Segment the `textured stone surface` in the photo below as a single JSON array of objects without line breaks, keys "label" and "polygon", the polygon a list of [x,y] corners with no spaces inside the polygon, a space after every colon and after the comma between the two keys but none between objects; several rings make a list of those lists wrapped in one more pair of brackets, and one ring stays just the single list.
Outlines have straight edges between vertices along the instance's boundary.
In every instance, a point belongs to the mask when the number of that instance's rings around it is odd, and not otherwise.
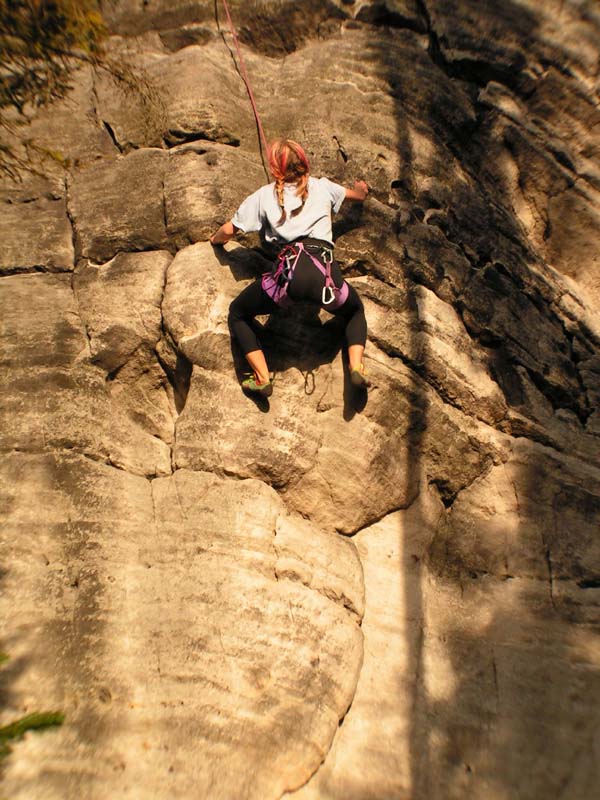
[{"label": "textured stone surface", "polygon": [[234,244],[228,249],[215,249],[205,241],[180,250],[175,257],[169,271],[164,295],[163,312],[165,327],[182,354],[193,363],[205,368],[230,373],[231,345],[227,321],[229,304],[246,285],[261,272],[270,268],[270,264],[256,254]]},{"label": "textured stone surface", "polygon": [[589,800],[598,785],[599,674],[600,356],[597,234],[600,190],[597,86],[600,19],[591,0],[484,2],[477,0],[231,2],[231,6],[267,136],[288,135],[306,144],[314,173],[347,184],[366,178],[372,190],[365,206],[345,204],[334,226],[339,261],[364,300],[370,333],[365,362],[373,385],[366,395],[351,391],[340,323],[303,305],[259,320],[259,334],[276,379],[268,403],[243,396],[237,383],[245,364],[226,329],[229,302],[268,266],[253,236],[213,249],[205,239],[264,180],[251,104],[225,44],[232,45],[219,4],[220,30],[213,2],[125,0],[107,5],[110,56],[138,66],[145,94],[126,97],[106,77],[81,70],[65,103],[36,113],[31,131],[61,158],[42,162],[44,174],[14,186],[3,180],[0,352],[2,376],[0,573],[7,667],[1,671],[0,723],[41,707],[61,707],[68,717],[62,729],[20,741],[3,767],[3,794],[17,798],[161,798],[361,800],[505,800],[510,797]]},{"label": "textured stone surface", "polygon": [[417,372],[425,372],[427,378],[448,402],[470,414],[492,424],[499,422],[507,414],[506,402],[499,387],[490,375],[487,353],[472,342],[460,317],[449,304],[442,301],[431,291],[421,285],[413,292],[391,289],[380,282],[371,280],[364,288],[364,296],[375,301],[367,304],[371,338],[386,352],[407,361]]},{"label": "textured stone surface", "polygon": [[79,308],[88,337],[92,360],[110,372],[121,366],[139,347],[153,348],[161,337],[161,305],[167,268],[172,259],[169,253],[159,251],[136,254],[121,253],[105,265],[85,264],[77,270],[73,285]]},{"label": "textured stone surface", "polygon": [[366,612],[362,626],[364,637],[364,661],[352,706],[338,732],[326,763],[312,780],[298,792],[287,796],[303,800],[326,797],[354,798],[411,796],[411,719],[414,702],[414,687],[419,679],[417,654],[422,644],[422,558],[433,537],[443,507],[424,491],[407,511],[396,512],[360,532],[354,539],[365,573],[365,592]]},{"label": "textured stone surface", "polygon": [[124,107],[122,95],[111,83],[100,82],[98,86],[99,113],[109,124],[121,148],[167,145],[171,147],[188,141],[209,140],[237,147],[242,136],[250,137],[255,129],[252,110],[238,90],[239,77],[230,58],[224,58],[222,41],[202,46],[190,46],[170,56],[154,51],[147,59],[145,65],[146,74],[157,94],[157,108],[149,113],[146,104],[139,104],[134,96],[128,105]]},{"label": "textured stone surface", "polygon": [[[35,116],[25,130],[27,137],[34,141],[39,150],[38,157],[46,170],[58,171],[57,168],[63,165],[69,168],[76,168],[97,159],[115,158],[119,152],[107,127],[97,113],[96,85],[98,77],[89,66],[83,66],[75,73],[71,82],[72,89],[65,99],[51,105],[43,115]],[[121,93],[121,99],[125,101],[125,96]]]},{"label": "textured stone surface", "polygon": [[[288,797],[315,798],[428,797],[505,796],[506,785],[518,785],[521,796],[538,797],[549,786],[555,794],[566,783],[569,796],[583,798],[593,793],[596,714],[589,714],[589,700],[599,689],[597,636],[588,627],[597,617],[597,589],[590,580],[572,578],[583,573],[596,545],[589,523],[597,528],[598,472],[564,459],[562,483],[549,451],[521,442],[507,463],[497,467],[458,497],[449,516],[424,487],[413,505],[363,530],[354,538],[365,573],[365,658],[354,700],[323,767],[304,788]],[[557,517],[576,534],[565,552],[565,528],[555,526]],[[562,497],[548,498],[560,480]],[[548,764],[548,747],[556,754]],[[579,496],[573,506],[565,497]]]},{"label": "textured stone surface", "polygon": [[34,452],[59,449],[74,450],[138,474],[168,474],[171,470],[169,448],[144,427],[123,416],[113,402],[104,373],[89,363],[89,344],[80,319],[70,276],[36,274],[3,277],[2,284],[7,309],[0,334],[0,362],[2,366],[2,414],[4,422],[0,436],[0,449]]},{"label": "textured stone surface", "polygon": [[64,368],[73,366],[85,358],[88,343],[80,322],[74,297],[71,288],[71,277],[54,275],[20,275],[7,277],[1,281],[5,300],[0,333],[2,366],[6,369],[17,373],[20,369],[41,366]]},{"label": "textured stone surface", "polygon": [[[76,171],[70,187],[70,207],[75,223],[77,254],[98,262],[105,262],[121,251],[160,249],[167,244],[163,189],[164,173],[167,155],[159,150],[148,149],[134,152],[114,162],[101,161]],[[127,193],[122,190],[124,186],[128,187]]]},{"label": "textured stone surface", "polygon": [[37,268],[45,267],[52,271],[71,271],[74,267],[73,234],[64,198],[42,198],[25,203],[13,202],[2,204],[2,214],[0,220],[0,236],[3,242],[0,258],[0,273],[5,274],[21,271],[33,271]]},{"label": "textured stone surface", "polygon": [[[233,148],[204,146],[200,143],[192,149],[182,148],[179,152],[170,154],[169,167],[165,175],[165,195],[167,227],[170,238],[179,247],[207,238],[223,222],[231,216],[232,208],[236,208],[240,201],[264,181],[264,173],[255,160]],[[225,183],[220,182],[218,176],[225,173],[232,175],[232,180]]]},{"label": "textured stone surface", "polygon": [[597,528],[600,498],[600,474],[597,469],[584,467],[577,461],[559,457],[552,451],[539,446],[533,447],[524,441],[517,444],[510,459],[492,470],[465,490],[454,503],[445,528],[432,550],[432,565],[443,573],[464,572],[477,576],[491,575],[505,579],[524,578],[547,582],[551,604],[558,617],[591,624],[598,618],[599,589],[596,585],[598,553]]},{"label": "textured stone surface", "polygon": [[[276,796],[303,783],[322,759],[352,696],[363,654],[357,609],[362,603],[362,571],[352,545],[335,536],[312,536],[311,525],[290,519],[276,493],[261,483],[223,480],[209,474],[178,471],[174,476],[150,482],[74,456],[32,456],[16,453],[6,459],[3,470],[4,504],[34,496],[55,510],[40,524],[26,507],[1,534],[13,543],[14,558],[3,592],[6,611],[17,600],[21,580],[34,578],[45,606],[32,626],[33,597],[13,611],[14,626],[10,641],[16,660],[44,652],[35,683],[28,688],[27,703],[70,707],[69,723],[56,734],[31,742],[29,767],[17,763],[6,775],[4,787],[15,797],[32,797],[41,778],[46,797],[76,797],[84,786],[88,797],[136,796],[158,771],[163,777],[157,795],[240,797]],[[79,770],[66,785],[61,775],[66,750],[76,750]]]}]

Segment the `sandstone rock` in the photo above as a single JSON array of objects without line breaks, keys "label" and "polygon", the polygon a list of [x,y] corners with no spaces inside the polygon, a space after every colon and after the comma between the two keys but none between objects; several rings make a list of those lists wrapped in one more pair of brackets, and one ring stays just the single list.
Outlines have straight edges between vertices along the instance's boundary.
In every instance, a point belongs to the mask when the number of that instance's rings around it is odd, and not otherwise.
[{"label": "sandstone rock", "polygon": [[65,174],[59,175],[53,171],[45,174],[23,173],[20,180],[15,180],[7,174],[0,177],[0,198],[3,203],[30,203],[36,200],[60,200],[64,198],[65,192]]},{"label": "sandstone rock", "polygon": [[492,424],[497,423],[506,415],[506,404],[501,391],[488,372],[486,354],[474,346],[459,317],[451,306],[439,300],[435,294],[424,287],[419,287],[410,296],[371,281],[365,286],[365,294],[374,298],[375,302],[367,304],[371,338],[388,354],[401,357],[420,373],[440,392],[446,401],[456,405],[467,413]]},{"label": "sandstone rock", "polygon": [[88,355],[88,342],[82,327],[71,286],[71,275],[11,275],[1,279],[5,299],[0,332],[1,361],[6,376],[17,374],[20,368],[43,366],[62,368],[73,367]]},{"label": "sandstone rock", "polygon": [[111,137],[111,133],[99,118],[96,111],[95,84],[97,77],[89,65],[78,69],[70,77],[71,90],[65,99],[52,104],[41,113],[37,113],[21,134],[30,139],[41,149],[39,156],[43,158],[46,154],[46,170],[53,161],[64,167],[77,167],[100,158],[105,159],[115,158],[119,151]]},{"label": "sandstone rock", "polygon": [[65,276],[27,275],[2,278],[9,311],[4,318],[0,358],[5,368],[2,374],[2,411],[4,423],[0,439],[0,449],[34,452],[50,449],[78,450],[94,458],[111,463],[139,474],[167,474],[171,472],[170,451],[166,444],[115,412],[104,376],[99,370],[86,363],[89,346],[82,327],[69,279]]},{"label": "sandstone rock", "polygon": [[418,0],[366,0],[362,0],[357,4],[352,3],[354,18],[360,21],[378,25],[402,28],[409,28],[423,33],[427,32],[427,22],[424,17]]},{"label": "sandstone rock", "polygon": [[[365,659],[353,704],[336,737],[329,758],[307,785],[289,797],[307,798],[418,797],[484,797],[491,790],[501,793],[512,785],[535,797],[545,785],[557,786],[569,779],[575,797],[584,797],[593,779],[588,750],[581,767],[573,774],[574,742],[581,728],[591,730],[585,698],[597,692],[598,672],[589,666],[598,656],[591,631],[584,625],[573,631],[569,619],[590,620],[596,615],[594,588],[580,589],[576,599],[572,582],[557,579],[551,591],[547,574],[528,578],[516,573],[527,569],[529,553],[540,552],[540,571],[544,571],[542,527],[549,534],[550,562],[564,566],[563,536],[537,517],[541,507],[548,523],[546,498],[537,505],[537,494],[559,475],[547,461],[550,452],[522,443],[507,466],[500,466],[462,495],[447,513],[423,486],[418,500],[406,511],[397,512],[359,533],[355,539],[365,572],[366,612],[362,627],[365,638]],[[499,538],[511,549],[506,553],[513,574],[507,576],[505,560],[470,575],[465,562],[455,571],[443,531],[454,528],[454,513],[464,538],[463,554],[468,561],[479,549],[476,536],[487,530],[491,551],[493,538]],[[593,475],[564,460],[572,490],[586,493]],[[577,506],[584,511],[573,527],[583,531],[581,554],[588,548],[585,518],[597,500],[580,496]],[[545,769],[525,769],[524,748],[544,760],[549,745],[558,755]],[[527,472],[538,457],[542,471],[531,477]],[[547,702],[558,686],[562,692],[560,701]],[[536,708],[535,723],[524,706]],[[499,758],[504,766],[500,779],[496,771]],[[564,728],[554,726],[558,715]]]},{"label": "sandstone rock", "polygon": [[108,372],[112,372],[121,366],[139,347],[154,348],[161,335],[161,305],[167,269],[172,259],[168,252],[156,251],[141,253],[119,253],[107,264],[97,265],[89,262],[79,267],[74,277],[73,285],[82,319],[89,339],[92,360]]},{"label": "sandstone rock", "polygon": [[[242,200],[265,183],[264,173],[252,159],[232,148],[211,148],[204,152],[201,146],[197,152],[183,150],[169,155],[169,167],[165,175],[165,196],[167,229],[170,238],[178,248],[208,237],[223,223],[230,219]],[[225,175],[232,175],[232,180],[222,180]]]},{"label": "sandstone rock", "polygon": [[[479,18],[474,3],[465,4],[466,12],[460,26],[455,25],[455,16],[445,13],[455,6],[443,0],[436,0],[430,7],[432,27],[449,72],[473,79],[485,86],[480,95],[482,101],[501,113],[490,115],[485,125],[490,169],[496,180],[503,181],[506,194],[535,247],[560,271],[577,276],[594,304],[598,303],[597,287],[584,264],[594,265],[598,257],[596,243],[589,238],[589,224],[594,224],[599,204],[597,171],[593,162],[599,145],[596,132],[598,112],[592,86],[585,76],[598,45],[597,26],[578,4],[549,3],[542,7],[534,3],[521,3],[509,12],[496,10],[484,19]],[[566,63],[579,76],[572,86],[564,71]],[[575,237],[583,243],[579,257],[575,257],[572,246]],[[481,25],[493,28],[495,37],[481,35]],[[524,46],[525,41],[531,44],[531,30],[539,31],[532,46]]]},{"label": "sandstone rock", "polygon": [[111,378],[108,388],[115,414],[120,418],[123,413],[137,426],[150,435],[158,438],[170,446],[173,442],[176,411],[176,401],[175,394],[167,375],[157,360],[154,351],[139,350]]},{"label": "sandstone rock", "polygon": [[[114,257],[118,251],[158,250],[168,245],[164,210],[163,183],[167,154],[155,149],[146,149],[128,155],[115,161],[99,162],[77,171],[71,183],[69,207],[74,220],[77,254],[102,263]],[[127,195],[123,193],[124,185],[128,187]]]},{"label": "sandstone rock", "polygon": [[54,272],[71,271],[74,267],[73,233],[68,216],[64,196],[57,199],[38,198],[31,202],[4,202],[2,217],[0,224],[0,234],[3,244],[0,259],[0,274],[8,274],[20,271],[46,270]]},{"label": "sandstone rock", "polygon": [[110,126],[120,146],[125,149],[147,146],[174,146],[188,141],[209,140],[237,147],[243,139],[255,149],[257,142],[254,119],[245,89],[221,40],[201,46],[190,46],[171,55],[153,53],[151,58],[142,61],[145,78],[151,88],[150,103],[134,98],[124,107],[122,94],[107,80],[98,82],[99,114]]},{"label": "sandstone rock", "polygon": [[45,450],[75,450],[91,457],[140,475],[165,475],[171,472],[170,450],[167,445],[145,430],[133,424],[121,415],[113,404],[103,375],[97,369],[80,366],[67,371],[49,368],[24,369],[15,377],[2,376],[2,414],[7,421],[0,435],[0,449],[5,450],[21,450],[29,452],[39,452]]},{"label": "sandstone rock", "polygon": [[364,588],[362,578],[362,566],[354,545],[350,540],[334,537],[317,529],[307,521],[298,516],[288,515],[278,517],[275,543],[278,559],[275,566],[276,575],[280,580],[285,578],[299,582],[318,591],[336,602],[340,603],[362,618],[364,614]]},{"label": "sandstone rock", "polygon": [[[0,278],[3,289],[2,545],[5,639],[14,662],[0,673],[6,720],[50,704],[68,713],[63,729],[19,742],[3,769],[4,793],[16,798],[195,797],[273,800],[285,794],[324,800],[447,800],[593,796],[598,784],[593,698],[598,694],[598,553],[600,396],[594,234],[599,205],[597,94],[598,14],[589,0],[493,4],[465,0],[230,3],[267,136],[289,135],[307,146],[313,171],[347,185],[365,178],[372,189],[365,205],[345,203],[334,227],[342,269],[364,298],[370,333],[365,362],[373,384],[365,396],[350,390],[340,323],[301,305],[259,321],[260,337],[277,378],[268,404],[244,397],[237,380],[244,364],[226,329],[229,302],[266,267],[250,236],[219,250],[201,241],[264,181],[253,113],[217,25],[214,2],[120,0],[106,8],[113,35],[105,42],[110,57],[137,67],[145,93],[127,98],[103,77],[78,74],[68,120],[63,106],[38,115],[37,128],[66,159],[68,198],[60,172],[0,190],[11,220],[9,270],[75,270],[74,275],[19,275]],[[76,253],[65,250],[68,217],[73,221]],[[37,242],[45,213],[51,245]]]},{"label": "sandstone rock", "polygon": [[213,247],[207,243],[199,243],[178,252],[169,269],[164,297],[163,308],[165,326],[182,353],[192,362],[207,369],[231,372],[231,343],[227,320],[230,303],[245,287],[251,279],[270,268],[270,264],[256,254],[234,244],[228,245],[227,249]]},{"label": "sandstone rock", "polygon": [[[46,788],[47,797],[75,797],[80,792],[76,781],[64,793],[64,749],[76,750],[90,798],[123,793],[130,785],[149,786],[158,764],[166,791],[183,796],[198,792],[216,797],[276,797],[304,782],[321,760],[353,695],[362,657],[362,639],[356,614],[343,607],[344,597],[361,604],[361,576],[358,561],[346,558],[350,546],[333,535],[326,546],[331,559],[351,567],[343,574],[329,569],[317,547],[293,548],[293,520],[277,528],[283,505],[274,492],[258,482],[221,480],[212,475],[183,472],[152,483],[79,458],[15,454],[5,462],[3,487],[15,486],[4,500],[18,505],[23,492],[43,497],[53,510],[31,545],[32,516],[24,508],[2,533],[18,539],[17,554],[5,587],[4,602],[12,602],[30,576],[49,601],[35,626],[28,625],[30,606],[17,605],[25,649],[16,643],[16,655],[46,652],[34,683],[28,669],[14,688],[20,698],[26,689],[32,706],[49,703],[70,709],[69,723],[54,736],[28,742],[32,759],[27,770],[8,770],[4,786],[16,797],[27,797],[39,779],[40,763],[53,764]],[[317,589],[276,573],[278,538],[287,552],[292,549],[300,571],[316,573]],[[62,569],[65,547],[70,553],[69,572]],[[194,758],[201,739],[204,758]],[[161,725],[167,708],[170,726]]]},{"label": "sandstone rock", "polygon": [[150,5],[145,3],[141,0],[122,0],[102,10],[113,31],[128,35],[138,35],[152,29],[173,29],[177,27],[198,22],[204,22],[214,18],[214,8],[208,3],[200,3],[189,0],[158,0]]},{"label": "sandstone rock", "polygon": [[[180,251],[170,267],[164,305],[165,324],[186,357],[203,369],[194,369],[186,406],[177,424],[175,460],[177,466],[259,478],[279,488],[287,487],[286,500],[293,508],[326,526],[350,532],[410,502],[414,496],[414,476],[406,466],[421,443],[421,435],[428,425],[433,432],[425,457],[432,478],[451,495],[480,472],[489,455],[478,452],[437,404],[430,419],[424,383],[416,383],[408,370],[400,371],[391,358],[387,369],[380,370],[377,356],[373,363],[373,377],[380,390],[371,396],[364,414],[356,414],[357,397],[352,394],[341,359],[335,357],[343,341],[343,331],[334,323],[328,327],[317,320],[307,324],[289,313],[274,315],[260,335],[271,366],[279,372],[268,416],[261,409],[244,398],[234,377],[230,339],[226,324],[228,304],[239,290],[229,270],[219,263],[209,245],[197,245]],[[252,263],[238,247],[220,255],[238,276],[248,276]],[[318,392],[301,378],[298,368],[311,373]],[[455,317],[450,317],[458,330],[465,331]]]},{"label": "sandstone rock", "polygon": [[[285,5],[232,0],[228,5],[239,30],[239,37],[245,43],[270,56],[281,56],[293,51],[305,43],[307,38],[338,32],[340,20],[349,15],[347,0],[305,0],[294,7],[293,13],[289,14]],[[126,0],[109,7],[105,12],[113,30],[123,34],[139,34],[150,29],[161,30],[161,35],[179,33],[201,25],[216,32],[229,30],[225,13],[223,9],[209,2],[191,2],[187,0],[155,0],[151,3],[145,3],[141,0]]]},{"label": "sandstone rock", "polygon": [[576,369],[571,357],[569,341],[560,320],[548,309],[539,306],[534,295],[519,288],[519,280],[507,273],[502,264],[498,263],[475,273],[462,294],[466,308],[463,317],[468,328],[482,339],[491,343],[502,342],[511,360],[523,365],[534,378],[536,383],[555,406],[570,408],[576,412],[581,411],[584,402]]},{"label": "sandstone rock", "polygon": [[[600,489],[598,471],[566,457],[559,458],[554,451],[534,446],[524,441],[516,446],[510,461],[495,467],[458,496],[448,517],[448,529],[441,533],[433,551],[432,564],[435,571],[454,573],[456,569],[478,576],[489,574],[504,578],[528,578],[547,582],[551,604],[556,613],[568,619],[594,621],[596,614],[593,591],[580,591],[593,586],[595,580],[596,548],[595,535]],[[574,531],[566,544],[564,530]]]},{"label": "sandstone rock", "polygon": [[366,363],[374,388],[362,412],[351,392],[343,404],[345,375],[340,360],[336,362],[330,374],[326,391],[319,402],[320,447],[313,468],[294,482],[284,496],[289,505],[324,526],[351,533],[400,508],[408,507],[416,496],[422,470],[449,499],[485,469],[488,462],[493,459],[492,448],[475,446],[469,435],[415,375],[381,353],[369,350]]},{"label": "sandstone rock", "polygon": [[180,27],[161,31],[160,35],[160,39],[166,49],[172,52],[182,49],[191,45],[202,45],[206,44],[214,38],[215,34],[208,28],[201,25],[194,24],[190,24]]},{"label": "sandstone rock", "polygon": [[[598,277],[598,266],[600,262],[600,250],[597,245],[597,241],[592,232],[597,228],[600,222],[600,192],[596,192],[592,198],[587,197],[573,188],[566,191],[558,197],[549,199],[547,228],[552,231],[545,248],[545,253],[550,263],[560,264],[561,271],[574,278],[596,308],[600,308],[600,281]],[[577,253],[573,246],[574,238],[578,242]]]},{"label": "sandstone rock", "polygon": [[[594,46],[599,38],[594,18],[585,11],[585,4],[573,3],[563,4],[558,0],[553,0],[542,7],[530,0],[517,4],[513,3],[503,8],[487,8],[484,15],[479,14],[476,0],[461,3],[462,17],[456,17],[458,3],[454,0],[428,0],[427,4],[432,26],[439,39],[443,55],[458,69],[464,69],[463,76],[484,80],[493,70],[510,85],[511,79],[518,86],[532,79],[530,75],[509,74],[510,70],[522,69],[530,60],[535,67],[537,59],[557,57],[584,70],[589,69],[594,62]],[[538,35],[532,40],[532,30]]]},{"label": "sandstone rock", "polygon": [[175,463],[178,468],[211,471],[221,474],[258,478],[280,489],[298,479],[313,466],[320,441],[314,437],[314,402],[304,396],[302,376],[296,370],[277,379],[277,398],[271,402],[268,413],[243,395],[234,374],[220,375],[194,366],[190,389],[185,408],[177,421],[174,454]]},{"label": "sandstone rock", "polygon": [[419,652],[424,634],[423,627],[422,586],[424,582],[422,558],[431,540],[443,508],[423,486],[420,496],[408,510],[396,512],[360,532],[354,539],[365,573],[366,612],[362,625],[365,657],[353,703],[338,732],[328,759],[304,788],[287,796],[303,800],[325,798],[395,797],[411,796],[412,758],[418,758],[411,745],[415,687],[418,681]]},{"label": "sandstone rock", "polygon": [[[585,755],[574,771],[575,741],[582,731],[589,742],[589,697],[598,691],[596,671],[589,666],[597,657],[590,632],[584,628],[575,631],[554,615],[545,583],[515,579],[501,582],[484,576],[478,581],[451,585],[424,580],[420,587],[428,634],[412,654],[421,671],[423,690],[416,692],[411,719],[411,765],[412,793],[417,796],[461,798],[467,793],[482,798],[491,791],[501,794],[514,788],[534,798],[548,785],[553,793],[567,780],[573,797],[585,797],[593,785],[594,769]],[[547,761],[548,747],[557,755]],[[503,765],[500,777],[497,772],[498,762]]]}]

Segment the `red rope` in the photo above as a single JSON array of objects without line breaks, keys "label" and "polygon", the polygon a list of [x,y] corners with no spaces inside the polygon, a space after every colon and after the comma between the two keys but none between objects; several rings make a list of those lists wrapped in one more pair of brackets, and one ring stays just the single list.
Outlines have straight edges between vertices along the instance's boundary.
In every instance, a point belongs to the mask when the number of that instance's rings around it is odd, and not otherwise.
[{"label": "red rope", "polygon": [[244,82],[251,102],[260,136],[260,140],[264,149],[265,156],[268,156],[268,146],[267,141],[261,121],[256,102],[253,94],[248,75],[239,44],[235,29],[229,9],[227,0],[223,0],[223,4],[225,9],[236,50],[238,56],[241,72],[241,76]]}]

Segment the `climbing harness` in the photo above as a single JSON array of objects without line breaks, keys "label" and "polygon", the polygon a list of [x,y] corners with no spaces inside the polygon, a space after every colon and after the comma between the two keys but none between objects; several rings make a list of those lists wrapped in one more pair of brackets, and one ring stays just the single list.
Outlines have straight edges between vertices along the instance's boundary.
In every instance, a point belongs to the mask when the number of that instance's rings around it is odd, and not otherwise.
[{"label": "climbing harness", "polygon": [[[330,310],[337,309],[345,303],[349,292],[348,284],[344,281],[341,288],[336,287],[331,275],[331,265],[333,261],[333,249],[318,245],[304,244],[301,240],[284,247],[279,253],[273,269],[262,276],[262,287],[266,294],[278,305],[286,309],[291,303],[291,299],[288,295],[287,291],[300,257],[304,253],[325,277],[322,293],[322,305]],[[318,253],[320,258],[315,257],[314,250]]]},{"label": "climbing harness", "polygon": [[291,304],[291,300],[287,294],[287,289],[293,275],[300,253],[300,250],[297,254],[292,245],[286,245],[279,253],[273,269],[269,272],[263,273],[261,283],[263,289],[268,296],[278,305],[283,308],[287,307]]},{"label": "climbing harness", "polygon": [[[239,62],[240,67],[238,71],[245,85],[253,110],[259,134],[259,144],[261,151],[261,158],[263,158],[263,167],[264,161],[262,150],[264,147],[264,153],[268,155],[268,145],[254,96],[236,32],[228,5],[227,0],[223,0],[223,3]],[[215,13],[217,7],[215,3]],[[218,15],[217,17],[217,25],[218,23]]]}]

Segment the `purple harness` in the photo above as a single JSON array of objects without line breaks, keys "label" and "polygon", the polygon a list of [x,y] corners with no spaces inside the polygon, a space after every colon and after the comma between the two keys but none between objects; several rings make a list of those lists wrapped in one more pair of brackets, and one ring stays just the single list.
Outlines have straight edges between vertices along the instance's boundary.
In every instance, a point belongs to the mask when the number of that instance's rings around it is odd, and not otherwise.
[{"label": "purple harness", "polygon": [[273,270],[262,275],[262,288],[271,299],[281,307],[286,308],[293,302],[286,292],[294,273],[295,268],[302,253],[306,254],[325,277],[325,281],[322,293],[322,305],[329,310],[336,310],[345,303],[349,292],[348,284],[344,281],[341,288],[337,288],[331,276],[331,264],[333,260],[333,254],[330,249],[322,248],[322,261],[313,256],[304,246],[301,241],[285,246],[278,255],[276,264]]}]

